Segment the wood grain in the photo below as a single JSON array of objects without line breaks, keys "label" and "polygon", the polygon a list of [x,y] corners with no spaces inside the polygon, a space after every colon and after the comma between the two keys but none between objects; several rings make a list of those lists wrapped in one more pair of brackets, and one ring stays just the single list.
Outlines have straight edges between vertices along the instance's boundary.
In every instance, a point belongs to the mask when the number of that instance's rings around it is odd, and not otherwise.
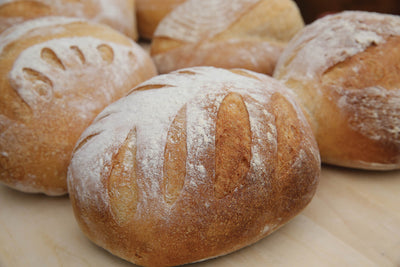
[{"label": "wood grain", "polygon": [[[199,267],[253,266],[257,267],[266,266],[400,266],[400,171],[388,172],[370,172],[323,166],[321,180],[315,197],[306,209],[285,226],[266,238],[251,246],[229,255],[205,262],[189,265]],[[94,245],[82,234],[75,221],[70,203],[67,197],[53,198],[40,195],[23,194],[0,185],[0,267],[39,266],[116,266],[135,266],[112,255],[106,251]]]}]

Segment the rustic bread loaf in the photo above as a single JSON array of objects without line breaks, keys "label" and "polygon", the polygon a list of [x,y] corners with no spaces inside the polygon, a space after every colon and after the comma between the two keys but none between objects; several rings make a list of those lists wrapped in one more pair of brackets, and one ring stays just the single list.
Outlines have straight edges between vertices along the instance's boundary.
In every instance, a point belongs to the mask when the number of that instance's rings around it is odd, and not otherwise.
[{"label": "rustic bread loaf", "polygon": [[319,178],[320,164],[317,146],[308,123],[292,96],[282,84],[264,75],[237,69],[232,71],[207,67],[197,67],[182,70],[153,78],[135,88],[130,94],[107,107],[86,130],[76,145],[68,173],[68,187],[76,218],[84,233],[94,242],[112,253],[136,264],[148,266],[167,266],[187,263],[224,255],[257,241],[277,229],[302,210],[314,195]]},{"label": "rustic bread loaf", "polygon": [[274,75],[295,92],[305,110],[318,142],[323,162],[350,167],[380,170],[400,168],[400,17],[373,13],[355,11],[342,13],[323,18],[306,27],[299,35],[291,41],[280,60]]},{"label": "rustic bread loaf", "polygon": [[243,68],[271,75],[281,52],[287,43],[304,25],[296,4],[291,0],[189,0],[177,7],[161,21],[154,35],[151,48],[151,54],[160,73],[165,73],[185,67],[198,66],[212,66],[226,68]]},{"label": "rustic bread loaf", "polygon": [[136,13],[138,30],[140,38],[148,39],[152,39],[155,30],[161,20],[170,12],[177,6],[186,0],[136,0]]},{"label": "rustic bread loaf", "polygon": [[130,39],[118,32],[106,26],[91,23],[79,19],[55,17],[48,17],[40,19],[31,20],[8,29],[0,35],[0,181],[14,188],[28,192],[41,192],[51,195],[58,195],[67,193],[66,173],[72,150],[82,132],[105,106],[123,96],[134,86],[156,74],[155,67],[147,53]]},{"label": "rustic bread loaf", "polygon": [[45,16],[61,16],[83,18],[98,23],[106,24],[135,40],[138,38],[136,23],[135,8],[135,0],[47,0],[37,0],[33,1],[23,0],[6,0],[0,2],[0,32],[13,25],[31,19],[39,18]]}]

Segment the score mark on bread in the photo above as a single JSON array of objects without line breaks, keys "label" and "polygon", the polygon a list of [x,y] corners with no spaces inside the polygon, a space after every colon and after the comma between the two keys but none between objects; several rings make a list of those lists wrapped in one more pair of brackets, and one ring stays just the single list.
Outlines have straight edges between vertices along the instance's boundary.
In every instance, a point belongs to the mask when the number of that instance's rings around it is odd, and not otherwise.
[{"label": "score mark on bread", "polygon": [[111,64],[114,58],[114,53],[113,49],[109,46],[105,44],[100,44],[102,45],[97,46],[97,50],[98,50],[103,60],[107,62],[109,64]]},{"label": "score mark on bread", "polygon": [[272,74],[277,60],[286,44],[304,25],[299,11],[295,3],[291,0],[188,0],[178,6],[161,21],[155,32],[151,47],[151,53],[160,73],[165,73],[187,67],[196,66],[212,66],[226,68],[244,68],[263,73]]},{"label": "score mark on bread", "polygon": [[[42,97],[47,100],[50,100],[53,96],[53,84],[49,78],[41,73],[35,70],[28,68],[23,68],[24,78],[32,84],[32,87],[31,85],[32,90],[36,92],[38,96]],[[21,96],[25,103],[27,103],[23,97]]]},{"label": "score mark on bread", "polygon": [[46,47],[41,50],[41,58],[46,62],[52,66],[58,68],[63,69],[61,70],[66,70],[66,69],[61,60],[52,49]]},{"label": "score mark on bread", "polygon": [[246,106],[241,96],[236,93],[229,93],[223,100],[218,111],[216,126],[215,154],[215,176],[214,189],[217,198],[222,198],[229,194],[239,186],[243,184],[246,176],[250,168],[251,154],[251,130],[249,116]]},{"label": "score mark on bread", "polygon": [[112,169],[108,181],[108,191],[110,199],[110,206],[115,218],[119,224],[123,224],[127,222],[135,215],[138,202],[138,196],[136,180],[137,178],[137,165],[136,161],[137,147],[136,129],[133,129],[128,135],[126,139],[121,146],[118,152],[114,157],[112,164]]},{"label": "score mark on bread", "polygon": [[183,188],[186,176],[187,143],[186,120],[186,105],[184,105],[177,114],[170,127],[167,135],[167,139],[164,156],[164,166],[163,168],[164,174],[162,187],[165,201],[170,204],[173,204],[176,200],[182,188]]}]

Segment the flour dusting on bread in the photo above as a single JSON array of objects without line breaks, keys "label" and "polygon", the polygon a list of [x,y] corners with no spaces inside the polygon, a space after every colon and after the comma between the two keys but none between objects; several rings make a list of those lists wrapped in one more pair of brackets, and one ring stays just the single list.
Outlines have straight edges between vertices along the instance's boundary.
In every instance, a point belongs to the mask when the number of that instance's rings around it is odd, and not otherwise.
[{"label": "flour dusting on bread", "polygon": [[[400,20],[395,16],[361,12],[353,12],[350,11],[325,17],[309,25],[295,37],[283,53],[276,68],[275,76],[284,81],[288,79],[287,77],[302,79],[312,79],[323,74],[326,70],[352,56],[363,51],[371,45],[377,45],[385,41],[385,38],[391,35],[400,35]],[[290,70],[286,73],[286,69]]]}]

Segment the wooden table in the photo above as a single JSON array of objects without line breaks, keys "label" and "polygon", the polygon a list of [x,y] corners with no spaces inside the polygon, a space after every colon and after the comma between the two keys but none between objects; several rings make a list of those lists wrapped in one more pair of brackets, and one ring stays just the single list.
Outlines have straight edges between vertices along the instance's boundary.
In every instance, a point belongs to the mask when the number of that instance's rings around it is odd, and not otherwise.
[{"label": "wooden table", "polygon": [[[378,266],[400,266],[400,171],[388,172],[370,172],[323,166],[320,184],[315,197],[306,209],[286,225],[268,237],[251,246],[229,255],[201,263],[190,265],[195,267],[244,266]],[[90,242],[81,232],[75,221],[68,197],[55,198],[21,193],[0,185],[0,267],[41,266],[91,266],[96,267],[107,266],[135,266],[114,256]]]}]

